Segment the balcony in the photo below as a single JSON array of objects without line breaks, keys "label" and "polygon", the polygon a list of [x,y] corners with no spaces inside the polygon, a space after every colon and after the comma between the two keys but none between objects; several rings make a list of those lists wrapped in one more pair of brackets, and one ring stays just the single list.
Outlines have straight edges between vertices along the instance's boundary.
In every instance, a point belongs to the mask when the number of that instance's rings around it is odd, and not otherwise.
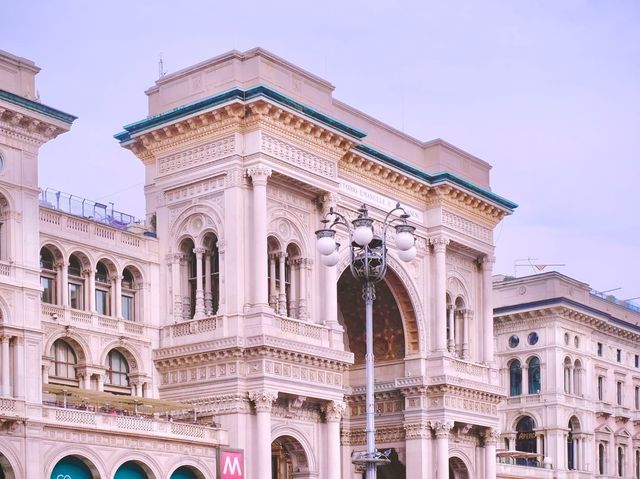
[{"label": "balcony", "polygon": [[59,425],[64,425],[77,429],[93,430],[102,432],[135,433],[136,435],[167,439],[186,440],[193,442],[198,442],[209,445],[228,445],[228,436],[227,431],[217,428],[191,423],[165,420],[158,417],[137,415],[128,415],[50,406],[43,406],[43,418],[45,422]]},{"label": "balcony", "polygon": [[46,303],[42,303],[41,308],[43,320],[64,325],[75,325],[83,328],[100,331],[101,330],[108,332],[144,337],[146,328],[143,324],[112,317],[104,316],[88,312]]},{"label": "balcony", "polygon": [[538,479],[554,478],[554,472],[551,468],[551,465],[546,465],[541,462],[542,457],[537,454],[518,451],[509,451],[504,450],[496,452],[496,475],[503,478],[519,478],[526,477]]}]

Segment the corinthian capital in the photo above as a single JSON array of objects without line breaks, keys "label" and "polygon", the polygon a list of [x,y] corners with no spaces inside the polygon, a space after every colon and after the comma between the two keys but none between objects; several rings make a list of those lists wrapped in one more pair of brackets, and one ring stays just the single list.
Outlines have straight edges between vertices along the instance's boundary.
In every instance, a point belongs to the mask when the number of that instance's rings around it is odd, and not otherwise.
[{"label": "corinthian capital", "polygon": [[429,438],[431,434],[429,428],[429,424],[425,422],[420,422],[416,423],[404,423],[405,435],[406,439],[420,439]]},{"label": "corinthian capital", "polygon": [[451,430],[453,427],[453,423],[445,421],[441,422],[442,421],[431,422],[431,427],[434,431],[437,438],[448,438]]},{"label": "corinthian capital", "polygon": [[340,194],[331,192],[325,192],[319,199],[322,206],[323,213],[329,212],[330,208],[336,208],[340,200]]},{"label": "corinthian capital", "polygon": [[484,443],[487,444],[496,444],[499,437],[499,432],[495,429],[491,428],[487,428],[484,432]]},{"label": "corinthian capital", "polygon": [[430,238],[430,244],[432,244],[434,248],[434,252],[439,253],[445,252],[446,248],[450,241],[448,237],[442,236],[436,236],[438,237]]},{"label": "corinthian capital", "polygon": [[324,405],[323,409],[327,422],[335,422],[340,421],[346,409],[346,404],[341,401],[331,401]]},{"label": "corinthian capital", "polygon": [[494,264],[496,260],[495,256],[488,254],[486,254],[478,259],[478,263],[481,265],[484,270],[492,270]]},{"label": "corinthian capital", "polygon": [[267,180],[272,174],[272,169],[263,165],[255,165],[247,168],[246,172],[247,176],[251,177],[252,181],[254,185],[259,184],[266,185]]},{"label": "corinthian capital", "polygon": [[270,412],[273,406],[273,402],[277,399],[278,393],[271,391],[262,390],[256,391],[249,392],[249,396],[250,400],[254,403],[255,408],[257,412]]}]

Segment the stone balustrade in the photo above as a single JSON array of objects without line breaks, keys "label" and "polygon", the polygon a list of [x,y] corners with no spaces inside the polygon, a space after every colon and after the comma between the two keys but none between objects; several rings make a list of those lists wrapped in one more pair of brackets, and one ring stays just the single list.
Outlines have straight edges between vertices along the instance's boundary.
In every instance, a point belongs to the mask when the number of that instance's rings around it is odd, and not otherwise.
[{"label": "stone balustrade", "polygon": [[65,325],[74,325],[95,330],[104,330],[119,333],[126,333],[128,337],[131,335],[144,336],[146,333],[146,328],[143,324],[83,311],[46,303],[42,303],[41,308],[43,320]]},{"label": "stone balustrade", "polygon": [[83,410],[43,406],[43,420],[47,423],[62,426],[66,425],[78,429],[90,429],[105,432],[136,433],[136,435],[152,437],[158,439],[183,439],[187,438],[192,441],[210,445],[228,445],[228,433],[224,430],[197,424],[174,422],[156,418],[136,416],[115,415]]}]

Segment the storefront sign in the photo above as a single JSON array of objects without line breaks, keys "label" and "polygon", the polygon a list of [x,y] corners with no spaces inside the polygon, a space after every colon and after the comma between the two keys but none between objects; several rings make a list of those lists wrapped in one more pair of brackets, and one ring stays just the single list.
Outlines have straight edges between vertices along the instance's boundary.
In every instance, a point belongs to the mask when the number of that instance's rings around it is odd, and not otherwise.
[{"label": "storefront sign", "polygon": [[218,459],[217,463],[218,471],[217,477],[220,479],[245,479],[244,468],[244,451],[237,449],[222,449],[218,449]]},{"label": "storefront sign", "polygon": [[[381,209],[384,211],[388,211],[394,208],[397,202],[397,201],[361,186],[347,181],[342,181],[339,186],[341,192],[348,196],[357,198],[367,205],[373,206]],[[414,208],[400,204],[406,211],[412,221],[422,224],[424,219],[422,212]]]}]

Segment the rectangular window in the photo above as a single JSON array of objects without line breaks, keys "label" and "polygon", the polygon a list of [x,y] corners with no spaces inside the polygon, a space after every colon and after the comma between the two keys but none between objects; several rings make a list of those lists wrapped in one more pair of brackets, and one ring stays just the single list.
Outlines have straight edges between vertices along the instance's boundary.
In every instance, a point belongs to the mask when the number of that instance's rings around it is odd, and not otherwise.
[{"label": "rectangular window", "polygon": [[103,315],[109,315],[109,301],[108,292],[100,289],[96,289],[95,293],[96,305],[96,313]]},{"label": "rectangular window", "polygon": [[603,353],[603,344],[599,342],[597,344],[597,355],[600,357],[602,357]]},{"label": "rectangular window", "polygon": [[598,376],[597,381],[597,387],[598,399],[599,401],[603,401],[604,395],[604,377],[602,376]]},{"label": "rectangular window", "polygon": [[616,384],[616,390],[617,404],[622,406],[623,402],[623,387],[622,389],[623,383],[619,380]]},{"label": "rectangular window", "polygon": [[40,279],[41,285],[43,289],[41,296],[41,301],[44,303],[53,304],[55,303],[54,296],[55,292],[54,291],[54,282],[53,278],[41,276]]},{"label": "rectangular window", "polygon": [[636,386],[635,388],[634,401],[634,405],[636,410],[640,410],[640,386]]},{"label": "rectangular window", "polygon": [[636,368],[640,367],[640,355],[636,354],[635,357],[635,366]]},{"label": "rectangular window", "polygon": [[616,358],[617,362],[621,362],[622,360],[622,353],[621,349],[617,349],[616,352]]},{"label": "rectangular window", "polygon": [[133,297],[122,295],[122,314],[124,319],[130,321],[135,321],[134,312],[134,306]]},{"label": "rectangular window", "polygon": [[69,305],[72,309],[76,309],[80,310],[83,309],[83,303],[82,286],[78,284],[74,283],[69,283],[68,287],[69,299]]}]

